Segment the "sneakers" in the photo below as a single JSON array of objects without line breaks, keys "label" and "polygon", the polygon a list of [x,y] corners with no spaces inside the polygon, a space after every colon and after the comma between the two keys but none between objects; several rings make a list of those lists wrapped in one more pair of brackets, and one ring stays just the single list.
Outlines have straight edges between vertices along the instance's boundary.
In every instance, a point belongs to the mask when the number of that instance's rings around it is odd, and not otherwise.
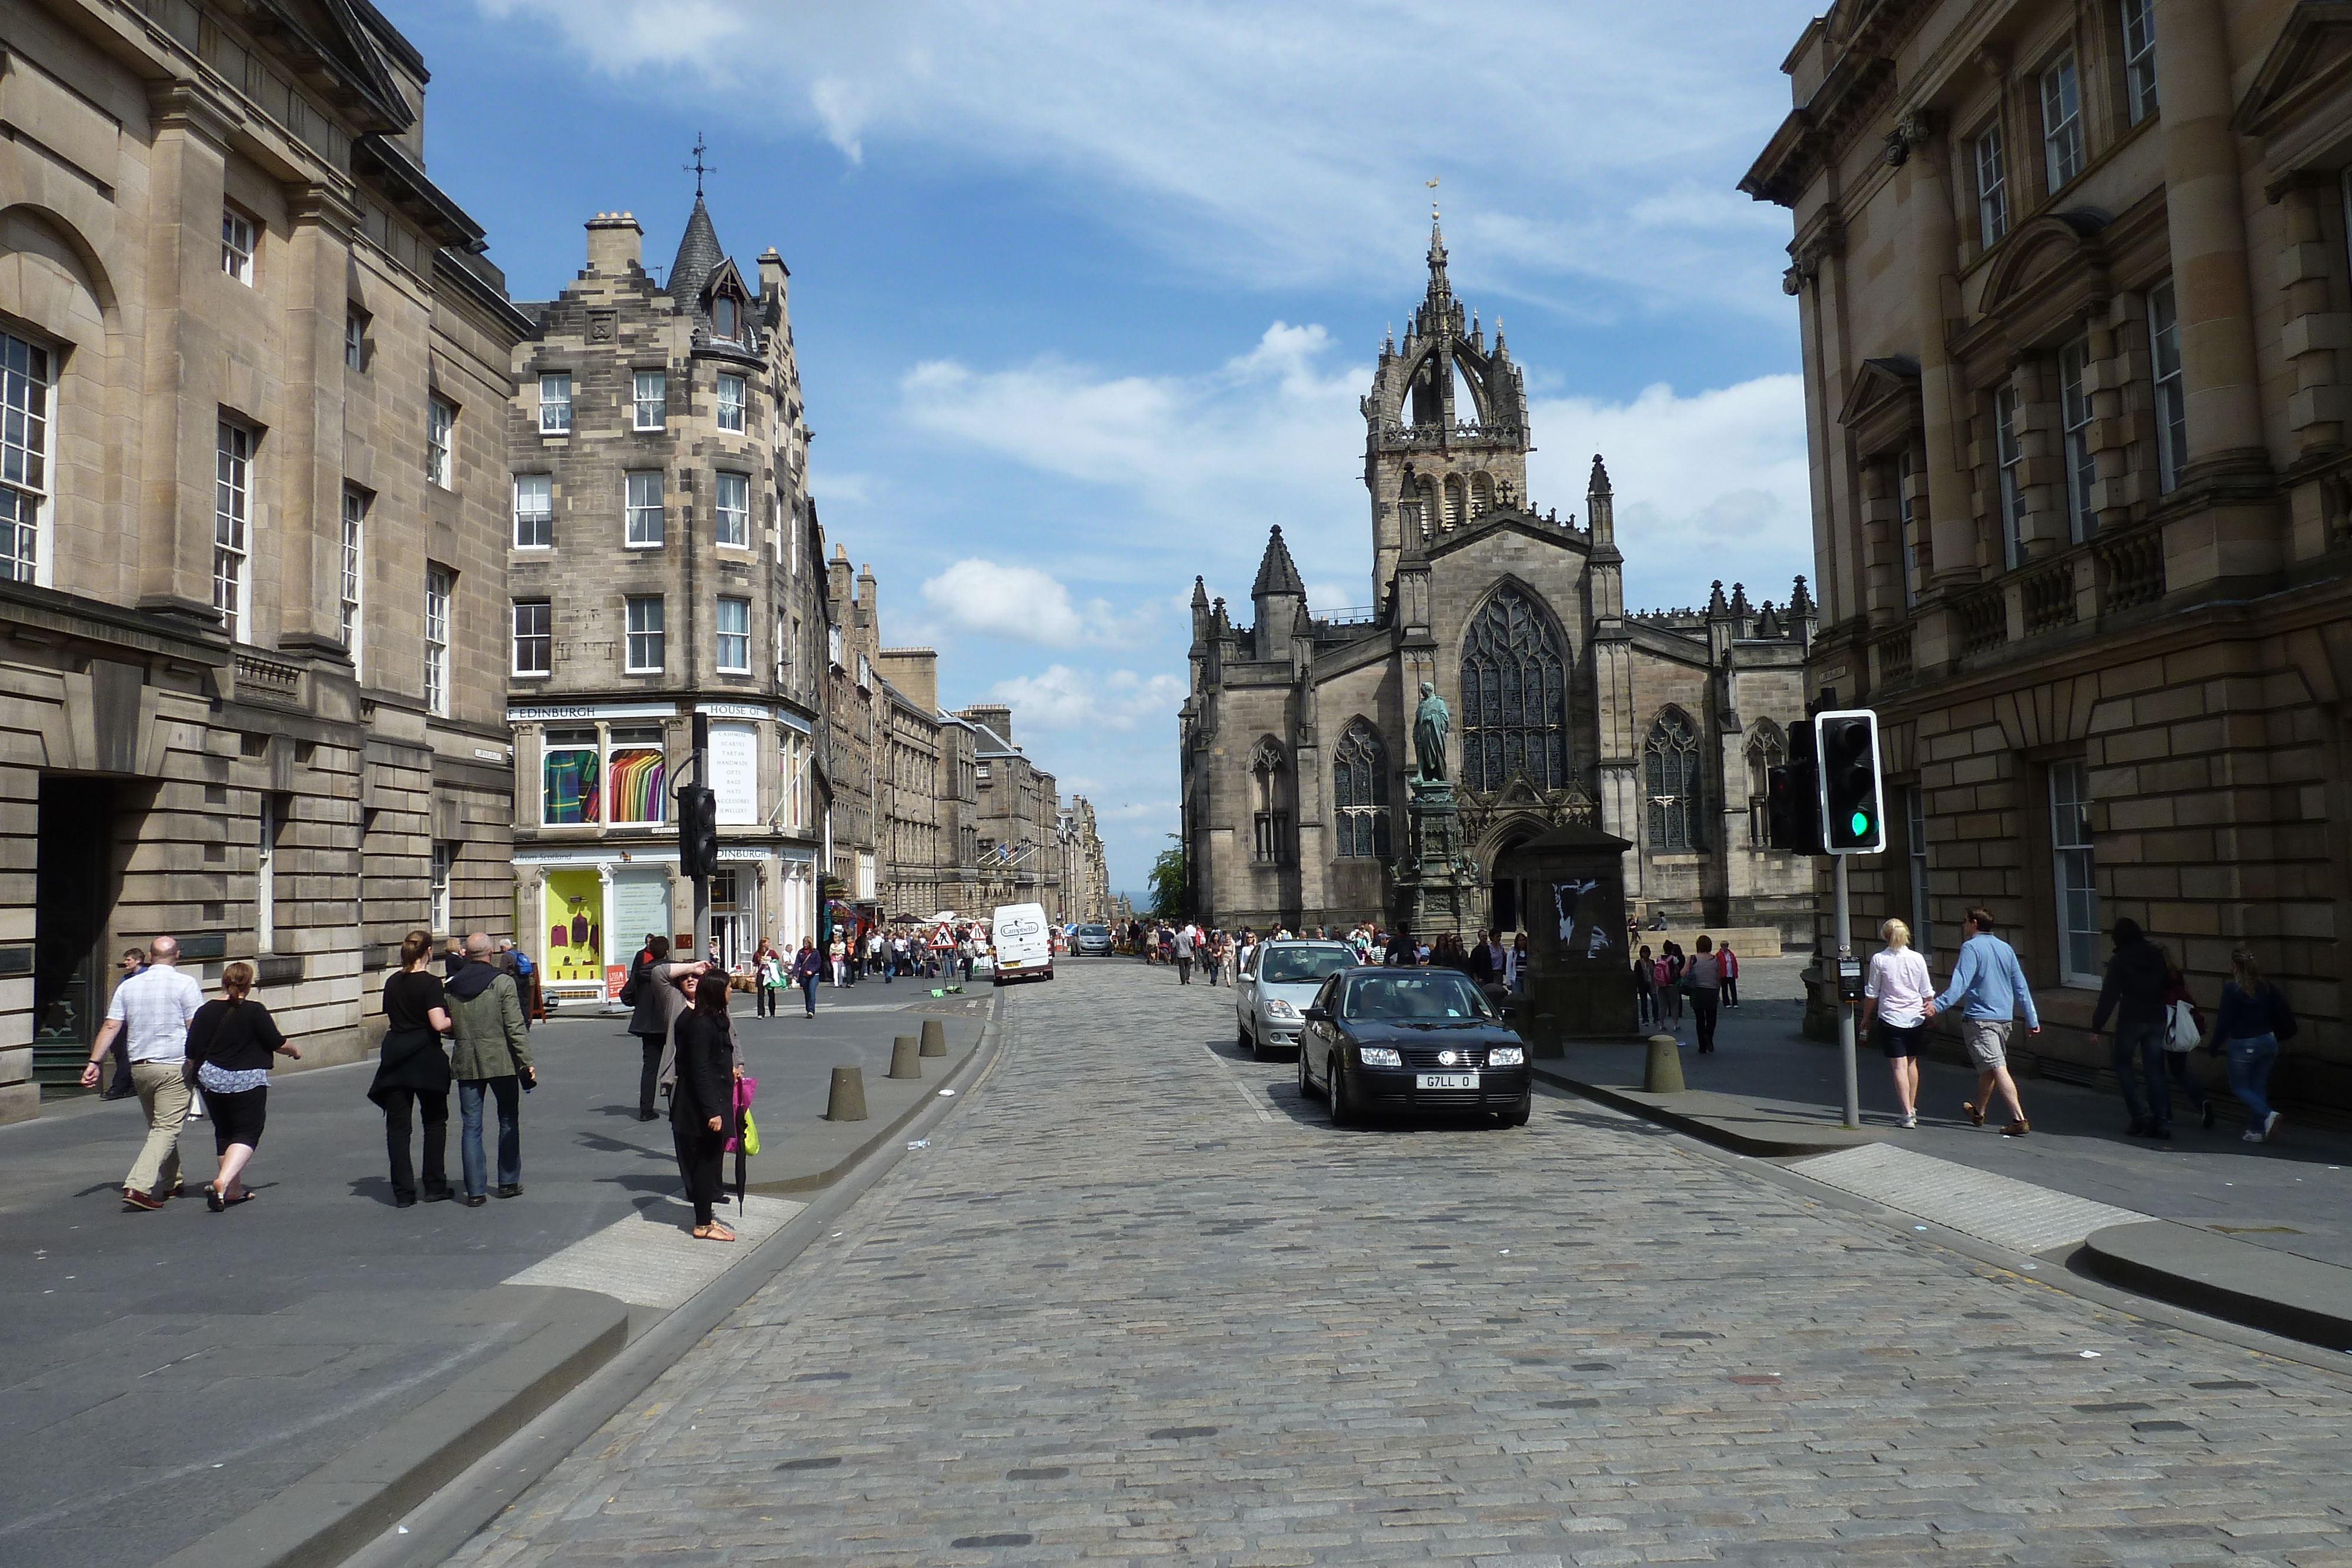
[{"label": "sneakers", "polygon": [[2014,1137],[2027,1135],[2031,1131],[2029,1121],[2021,1118],[2011,1122],[2001,1129],[2002,1135]]},{"label": "sneakers", "polygon": [[1916,1112],[1905,1113],[1900,1119],[1899,1126],[1905,1129],[1916,1129],[1917,1125],[1917,1116]]},{"label": "sneakers", "polygon": [[123,1189],[123,1207],[126,1211],[156,1211],[163,1207],[165,1200],[152,1194],[126,1186]]},{"label": "sneakers", "polygon": [[2261,1141],[2266,1142],[2273,1140],[2282,1119],[2281,1113],[2273,1111],[2267,1115],[2261,1130]]},{"label": "sneakers", "polygon": [[2252,1144],[2259,1144],[2265,1141],[2263,1133],[2257,1131],[2251,1130],[2242,1134],[2242,1141]]},{"label": "sneakers", "polygon": [[497,1196],[502,1199],[511,1198],[520,1196],[523,1190],[520,1184],[502,1184],[497,1189]]},{"label": "sneakers", "polygon": [[1986,1117],[1984,1109],[1974,1103],[1964,1103],[1962,1108],[1963,1114],[1969,1119],[1972,1125],[1980,1127],[1984,1124]]}]

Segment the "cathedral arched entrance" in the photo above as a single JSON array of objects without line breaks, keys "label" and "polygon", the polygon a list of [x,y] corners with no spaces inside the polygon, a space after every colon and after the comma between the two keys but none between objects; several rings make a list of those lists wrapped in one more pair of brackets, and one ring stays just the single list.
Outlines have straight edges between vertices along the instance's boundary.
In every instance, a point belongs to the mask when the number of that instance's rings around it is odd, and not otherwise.
[{"label": "cathedral arched entrance", "polygon": [[1524,928],[1528,907],[1529,890],[1518,878],[1500,873],[1512,852],[1548,831],[1550,824],[1542,819],[1530,817],[1511,821],[1487,832],[1475,852],[1487,894],[1487,918],[1484,924],[1507,936],[1510,932]]}]

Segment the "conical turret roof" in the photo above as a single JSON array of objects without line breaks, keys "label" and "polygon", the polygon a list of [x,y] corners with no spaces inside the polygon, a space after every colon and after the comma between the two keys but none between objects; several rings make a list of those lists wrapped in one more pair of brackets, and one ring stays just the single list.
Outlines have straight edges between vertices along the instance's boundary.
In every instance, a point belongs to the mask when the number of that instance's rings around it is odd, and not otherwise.
[{"label": "conical turret roof", "polygon": [[707,281],[725,258],[705,202],[698,193],[667,281],[670,297],[688,305],[698,300]]},{"label": "conical turret roof", "polygon": [[1303,581],[1284,540],[1280,525],[1275,525],[1252,591],[1253,600],[1273,594],[1289,594],[1304,598],[1305,591]]}]

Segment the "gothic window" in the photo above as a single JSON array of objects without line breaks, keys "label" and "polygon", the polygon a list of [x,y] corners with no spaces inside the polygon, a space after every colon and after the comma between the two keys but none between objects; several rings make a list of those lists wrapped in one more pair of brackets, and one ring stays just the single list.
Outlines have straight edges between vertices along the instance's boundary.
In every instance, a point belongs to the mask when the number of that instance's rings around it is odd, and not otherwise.
[{"label": "gothic window", "polygon": [[1654,852],[1688,851],[1702,847],[1701,768],[1697,728],[1681,709],[1669,707],[1655,719],[1644,748],[1644,774],[1648,801],[1649,848]]},{"label": "gothic window", "polygon": [[1779,728],[1769,720],[1761,720],[1746,748],[1751,846],[1761,848],[1768,843],[1769,771],[1785,764],[1786,743]]},{"label": "gothic window", "polygon": [[1283,748],[1270,737],[1260,741],[1253,752],[1250,764],[1254,806],[1254,858],[1258,863],[1273,864],[1286,862],[1289,823],[1288,773]]},{"label": "gothic window", "polygon": [[1333,758],[1333,784],[1339,857],[1391,859],[1391,831],[1389,809],[1389,783],[1384,750],[1377,732],[1361,717],[1349,724]]},{"label": "gothic window", "polygon": [[1465,787],[1473,793],[1499,789],[1514,773],[1524,771],[1537,789],[1549,792],[1569,785],[1566,662],[1549,621],[1529,597],[1507,586],[1493,595],[1472,620],[1465,638],[1462,665],[1462,734]]}]

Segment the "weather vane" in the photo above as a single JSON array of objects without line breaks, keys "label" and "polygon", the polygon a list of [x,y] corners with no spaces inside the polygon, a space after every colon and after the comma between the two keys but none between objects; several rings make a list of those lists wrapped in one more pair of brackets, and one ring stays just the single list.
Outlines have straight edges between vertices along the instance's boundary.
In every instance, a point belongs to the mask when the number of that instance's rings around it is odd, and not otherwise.
[{"label": "weather vane", "polygon": [[693,149],[696,162],[684,167],[697,175],[697,195],[698,200],[704,195],[703,180],[706,173],[718,172],[714,166],[707,166],[704,162],[704,156],[707,150],[702,132],[698,131],[697,141]]}]

